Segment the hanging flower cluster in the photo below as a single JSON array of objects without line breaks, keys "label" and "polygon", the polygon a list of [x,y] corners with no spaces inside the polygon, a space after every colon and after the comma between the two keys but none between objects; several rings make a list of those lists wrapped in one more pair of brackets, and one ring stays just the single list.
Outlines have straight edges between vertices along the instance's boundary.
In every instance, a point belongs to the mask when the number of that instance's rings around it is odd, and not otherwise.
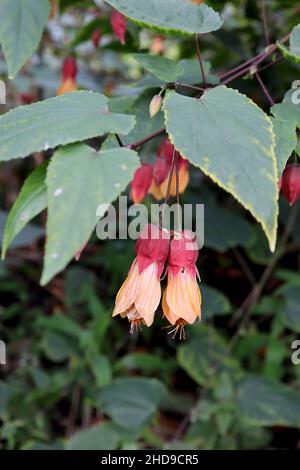
[{"label": "hanging flower cluster", "polygon": [[75,91],[79,88],[78,87],[76,80],[77,72],[77,66],[75,57],[71,56],[70,57],[66,57],[63,63],[62,72],[62,77],[61,84],[57,91],[56,95],[61,95],[70,92]]},{"label": "hanging flower cluster", "polygon": [[300,197],[300,164],[289,164],[285,169],[280,180],[279,184],[279,188],[281,192],[288,201],[290,205],[292,205],[297,202]]},{"label": "hanging flower cluster", "polygon": [[[166,197],[170,174],[172,171],[172,163],[175,150],[173,145],[167,137],[162,143],[158,149],[154,165],[144,163],[135,173],[131,186],[131,196],[134,203],[140,203],[143,201],[147,194],[152,194],[155,199],[159,201]],[[189,162],[180,155],[178,157],[179,187],[179,192],[180,194],[184,192],[189,182]],[[176,173],[173,171],[170,187],[169,196],[176,196]]]},{"label": "hanging flower cluster", "polygon": [[187,323],[193,324],[197,317],[201,318],[201,296],[199,287],[197,282],[198,272],[195,264],[198,257],[199,250],[195,236],[192,232],[187,230],[171,233],[158,226],[149,224],[143,230],[136,244],[136,257],[133,262],[127,278],[117,294],[113,316],[121,315],[122,318],[127,318],[131,325],[131,333],[139,328],[143,323],[150,327],[154,320],[154,316],[161,299],[161,287],[160,280],[167,260],[168,284],[164,294],[162,306],[164,316],[174,328],[169,332],[175,335],[180,332],[180,338],[184,338],[184,328]]}]

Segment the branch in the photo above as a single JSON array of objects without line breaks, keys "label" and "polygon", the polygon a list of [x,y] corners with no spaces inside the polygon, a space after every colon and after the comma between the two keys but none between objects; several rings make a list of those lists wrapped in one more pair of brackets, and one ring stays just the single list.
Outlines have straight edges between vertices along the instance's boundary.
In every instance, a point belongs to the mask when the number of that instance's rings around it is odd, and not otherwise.
[{"label": "branch", "polygon": [[[238,78],[247,74],[253,65],[257,66],[264,61],[276,51],[277,51],[278,47],[277,43],[269,46],[265,52],[259,54],[253,58],[248,60],[239,66],[227,72],[218,78],[227,78],[220,84],[225,85]],[[291,33],[290,33],[280,40],[281,43],[285,43],[289,38]]]},{"label": "branch", "polygon": [[263,27],[266,45],[268,46],[270,43],[270,38],[268,25],[267,10],[266,0],[261,0],[261,12]]},{"label": "branch", "polygon": [[143,139],[132,144],[127,145],[127,148],[135,150],[154,138],[159,136],[165,133],[165,128],[163,128],[149,135]]}]

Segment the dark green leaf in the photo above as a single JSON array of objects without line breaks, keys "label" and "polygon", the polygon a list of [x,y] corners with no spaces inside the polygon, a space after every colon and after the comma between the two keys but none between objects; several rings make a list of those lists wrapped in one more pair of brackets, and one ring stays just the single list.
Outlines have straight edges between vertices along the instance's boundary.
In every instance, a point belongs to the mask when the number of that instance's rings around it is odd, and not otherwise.
[{"label": "dark green leaf", "polygon": [[277,235],[278,203],[278,178],[274,148],[274,136],[270,119],[249,99],[235,90],[220,86],[204,93],[200,100],[180,95],[174,92],[169,92],[164,101],[164,107],[166,126],[170,139],[181,154],[197,166],[215,182],[235,197],[261,224],[269,241],[270,249],[274,252]]},{"label": "dark green leaf", "polygon": [[[48,213],[46,246],[44,268],[41,283],[45,284],[57,273],[62,270],[75,254],[89,239],[98,221],[104,214],[109,204],[114,201],[132,179],[134,173],[139,163],[135,152],[125,148],[118,148],[98,152],[83,144],[75,144],[63,148],[56,152],[49,165],[46,182],[48,189]],[[101,204],[100,211],[96,210]]]},{"label": "dark green leaf", "polygon": [[197,33],[207,33],[218,29],[222,26],[222,21],[218,13],[206,5],[195,5],[188,0],[163,0],[148,0],[142,3],[138,0],[105,0],[106,2],[136,23],[151,30],[163,33],[163,34],[190,35]]},{"label": "dark green leaf", "polygon": [[50,4],[49,0],[0,0],[0,43],[2,47],[8,67],[9,78],[13,78],[24,64],[32,55],[40,41],[42,33],[48,19],[50,12]]},{"label": "dark green leaf", "polygon": [[101,94],[88,91],[78,91],[42,101],[28,106],[18,107],[0,117],[0,160],[8,160],[20,157],[25,157],[32,153],[52,148],[57,146],[84,140],[111,132],[125,134],[129,133],[136,123],[133,116],[112,113],[108,111],[106,97]]},{"label": "dark green leaf", "polygon": [[117,379],[114,383],[97,393],[97,402],[101,410],[108,414],[117,424],[124,428],[136,430],[144,426],[154,414],[160,404],[166,398],[166,391],[164,386],[156,379],[137,378],[126,378],[122,379]]},{"label": "dark green leaf", "polygon": [[26,225],[33,218],[46,208],[47,204],[47,190],[45,182],[47,163],[44,163],[31,173],[25,181],[21,190],[8,216],[2,243],[2,259],[4,258],[7,250],[12,241],[15,237]]},{"label": "dark green leaf", "polygon": [[299,393],[280,383],[275,381],[256,376],[244,379],[239,385],[237,399],[242,412],[254,425],[266,426],[285,425],[295,427],[300,427],[300,398]]}]

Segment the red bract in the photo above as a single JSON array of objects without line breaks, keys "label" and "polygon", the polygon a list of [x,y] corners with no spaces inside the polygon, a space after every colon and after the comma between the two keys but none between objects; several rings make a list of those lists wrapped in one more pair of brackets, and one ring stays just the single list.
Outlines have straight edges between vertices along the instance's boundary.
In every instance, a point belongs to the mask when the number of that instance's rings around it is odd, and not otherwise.
[{"label": "red bract", "polygon": [[168,231],[162,229],[156,225],[148,224],[144,229],[141,234],[136,244],[136,250],[138,263],[140,272],[147,268],[151,263],[156,262],[158,266],[157,274],[159,278],[163,271],[165,261],[168,255],[170,242],[170,235]]},{"label": "red bract", "polygon": [[77,90],[78,88],[76,80],[77,70],[77,66],[75,57],[71,56],[64,59],[62,70],[62,77],[61,84],[57,91],[56,95],[62,95],[62,94],[71,92]]},{"label": "red bract", "polygon": [[75,79],[77,74],[77,66],[75,57],[71,56],[65,58],[63,63],[62,76],[63,80],[70,79]]},{"label": "red bract", "polygon": [[[170,173],[172,165],[172,160],[174,151],[174,147],[168,138],[163,141],[158,150],[153,172],[153,184],[150,191],[155,198],[155,199],[160,200],[166,197]],[[180,155],[179,156],[178,164],[179,174],[179,192],[180,194],[184,192],[189,182],[189,162]],[[170,196],[176,196],[176,171],[174,169],[170,187]]]},{"label": "red bract", "polygon": [[111,25],[113,29],[113,30],[123,46],[125,43],[125,38],[127,23],[126,17],[117,11],[113,9],[111,16]]},{"label": "red bract", "polygon": [[168,271],[170,271],[175,275],[180,270],[185,269],[189,271],[194,274],[196,273],[196,268],[195,264],[197,260],[199,254],[199,250],[197,241],[194,233],[189,230],[186,230],[181,232],[175,232],[170,246],[170,250],[168,258]]},{"label": "red bract", "polygon": [[134,203],[137,204],[143,201],[146,196],[147,195],[152,182],[153,172],[153,168],[150,164],[143,163],[135,172],[133,180],[131,184],[131,196]]},{"label": "red bract", "polygon": [[101,37],[101,31],[99,30],[95,30],[92,35],[92,42],[95,48],[97,48],[99,44]]},{"label": "red bract", "polygon": [[279,184],[279,188],[288,201],[291,206],[300,198],[300,165],[296,164],[292,164],[287,166],[284,171],[280,180]]}]

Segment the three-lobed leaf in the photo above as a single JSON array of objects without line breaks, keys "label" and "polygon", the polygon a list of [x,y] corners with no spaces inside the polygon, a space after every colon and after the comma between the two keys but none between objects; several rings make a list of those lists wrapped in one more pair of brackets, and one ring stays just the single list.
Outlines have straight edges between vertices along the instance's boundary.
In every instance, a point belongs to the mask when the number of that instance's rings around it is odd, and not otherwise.
[{"label": "three-lobed leaf", "polygon": [[37,47],[40,41],[42,33],[48,19],[50,12],[50,4],[49,0],[0,0],[0,43],[7,63],[9,78],[14,78],[20,69],[31,56]]},{"label": "three-lobed leaf", "polygon": [[46,182],[48,191],[48,218],[46,232],[47,236],[45,253],[44,266],[41,283],[46,284],[54,275],[62,270],[75,254],[89,239],[98,221],[105,213],[109,204],[116,199],[132,179],[139,162],[135,152],[126,148],[117,148],[110,150],[103,150],[97,151],[83,144],[74,144],[62,148],[55,153],[48,167]]},{"label": "three-lobed leaf", "polygon": [[171,140],[180,153],[192,163],[197,166],[216,183],[235,197],[254,217],[261,224],[268,239],[271,251],[275,249],[277,230],[278,208],[278,189],[277,184],[278,178],[275,154],[275,145],[272,124],[268,116],[248,98],[235,90],[220,86],[204,93],[200,100],[180,95],[174,92],[169,92],[164,101],[164,108],[166,128]]},{"label": "three-lobed leaf", "polygon": [[127,17],[138,24],[153,31],[171,35],[191,35],[197,33],[208,33],[218,29],[222,26],[222,21],[219,14],[210,7],[206,5],[195,5],[189,0],[149,0],[142,2],[139,0],[104,0],[110,5]]},{"label": "three-lobed leaf", "polygon": [[18,107],[0,117],[0,160],[8,160],[20,157],[25,157],[32,153],[67,144],[81,141],[108,133],[128,134],[133,128],[135,124],[134,116],[112,113],[108,109],[106,97],[102,94],[88,91],[78,91],[42,101],[31,105]]},{"label": "three-lobed leaf", "polygon": [[47,190],[45,181],[47,166],[47,162],[46,162],[37,168],[27,177],[19,194],[8,216],[3,237],[2,246],[2,259],[5,257],[7,249],[17,234],[25,227],[27,223],[47,207]]}]

